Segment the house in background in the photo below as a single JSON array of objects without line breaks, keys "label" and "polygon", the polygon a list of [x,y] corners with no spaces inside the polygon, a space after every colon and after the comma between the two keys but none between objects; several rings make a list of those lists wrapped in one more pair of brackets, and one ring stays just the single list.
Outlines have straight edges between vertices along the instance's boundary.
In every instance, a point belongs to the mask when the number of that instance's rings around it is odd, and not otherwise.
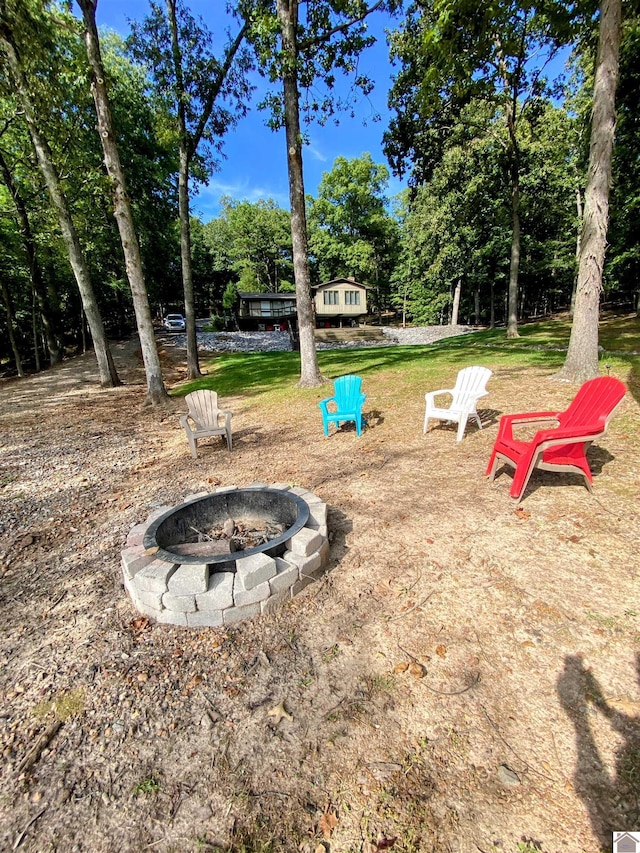
[{"label": "house in background", "polygon": [[[344,326],[356,326],[361,318],[367,314],[367,292],[371,288],[358,282],[353,278],[339,278],[313,287],[313,304],[317,327]],[[297,328],[296,293],[269,293],[239,292],[238,324],[242,330],[270,331],[279,329],[288,330],[290,326]]]},{"label": "house in background", "polygon": [[338,278],[313,287],[314,295],[314,306],[317,325],[321,327],[338,326],[353,326],[358,325],[359,320],[367,314],[367,291],[372,288],[358,282],[353,277],[348,278]]},{"label": "house in background", "polygon": [[252,331],[260,331],[287,330],[290,323],[295,324],[296,318],[296,304],[295,293],[269,293],[239,292],[238,324],[242,330]]}]

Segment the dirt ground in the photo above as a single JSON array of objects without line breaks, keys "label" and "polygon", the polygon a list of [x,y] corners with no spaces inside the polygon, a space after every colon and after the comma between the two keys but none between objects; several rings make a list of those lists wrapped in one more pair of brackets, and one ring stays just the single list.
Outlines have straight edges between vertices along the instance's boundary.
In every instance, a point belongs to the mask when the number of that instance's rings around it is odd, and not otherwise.
[{"label": "dirt ground", "polygon": [[[638,525],[640,406],[629,392],[601,443],[590,448],[595,493],[570,476],[537,473],[519,509],[509,497],[510,473],[488,483],[483,476],[501,412],[545,408],[565,408],[576,388],[548,380],[548,372],[496,369],[481,413],[486,429],[471,426],[459,445],[453,428],[441,425],[422,435],[424,389],[417,389],[413,406],[399,405],[388,377],[366,380],[368,427],[359,440],[349,427],[324,439],[317,405],[260,410],[251,396],[224,399],[234,413],[232,454],[216,438],[193,461],[178,420],[183,400],[159,410],[143,409],[144,379],[134,348],[121,344],[114,352],[125,386],[101,391],[90,354],[40,376],[0,383],[0,663],[1,704],[0,849],[28,851],[184,851],[207,850],[366,853],[382,850],[457,853],[591,853],[611,849],[611,830],[640,830],[640,625]],[[328,574],[278,612],[226,629],[193,630],[153,624],[137,616],[122,586],[119,555],[129,529],[160,505],[178,503],[193,491],[257,481],[301,484],[328,502],[332,549]],[[164,352],[167,384],[183,379],[182,353]]]}]

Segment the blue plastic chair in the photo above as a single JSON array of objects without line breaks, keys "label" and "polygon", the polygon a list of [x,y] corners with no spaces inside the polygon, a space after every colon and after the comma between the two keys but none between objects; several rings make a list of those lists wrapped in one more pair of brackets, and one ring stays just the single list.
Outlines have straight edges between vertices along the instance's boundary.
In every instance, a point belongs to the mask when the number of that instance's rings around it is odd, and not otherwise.
[{"label": "blue plastic chair", "polygon": [[[328,437],[329,424],[333,421],[339,428],[340,422],[355,421],[357,437],[361,435],[362,423],[362,407],[367,395],[361,392],[361,378],[354,375],[347,375],[334,380],[334,396],[322,400],[318,404],[322,412],[324,435]],[[329,409],[330,404],[336,407],[334,411]]]}]

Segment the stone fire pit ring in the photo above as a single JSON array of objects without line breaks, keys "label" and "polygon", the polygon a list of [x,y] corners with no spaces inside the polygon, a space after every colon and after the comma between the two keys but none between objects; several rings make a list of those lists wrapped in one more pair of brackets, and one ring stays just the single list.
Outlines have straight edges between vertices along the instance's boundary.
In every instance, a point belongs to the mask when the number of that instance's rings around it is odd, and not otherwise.
[{"label": "stone fire pit ring", "polygon": [[[121,557],[124,585],[136,609],[141,613],[161,623],[193,627],[220,627],[272,611],[297,594],[323,574],[329,559],[326,503],[308,490],[279,483],[268,486],[262,483],[255,483],[243,489],[234,486],[217,488],[214,492],[191,495],[178,507],[160,506],[143,522],[130,529]],[[259,546],[229,553],[208,553],[206,543],[194,547],[196,554],[182,554],[177,531],[187,526],[201,524],[203,516],[215,520],[227,513],[233,517],[244,505],[258,516],[272,506],[287,528],[282,534]]]}]

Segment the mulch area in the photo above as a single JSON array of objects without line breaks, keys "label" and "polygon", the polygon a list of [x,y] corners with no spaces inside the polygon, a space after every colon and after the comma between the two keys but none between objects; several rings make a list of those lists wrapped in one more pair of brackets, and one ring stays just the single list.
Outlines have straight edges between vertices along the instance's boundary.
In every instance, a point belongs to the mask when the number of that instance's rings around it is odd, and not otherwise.
[{"label": "mulch area", "polygon": [[[595,475],[593,495],[571,476],[536,474],[520,507],[508,497],[511,476],[505,472],[490,485],[483,476],[501,412],[565,408],[576,390],[536,368],[520,372],[496,368],[482,412],[485,430],[471,425],[459,445],[452,426],[441,425],[422,435],[424,389],[417,389],[413,405],[398,405],[393,382],[383,375],[366,387],[368,426],[359,440],[349,426],[324,439],[318,407],[306,404],[293,412],[240,395],[223,401],[234,413],[234,452],[215,439],[193,461],[178,421],[182,400],[158,409],[143,408],[144,378],[135,346],[122,344],[114,352],[125,386],[100,390],[92,356],[86,355],[42,375],[0,383],[0,550],[1,690],[0,848],[28,851],[342,851],[404,851],[593,853],[610,848],[611,829],[637,829],[640,822],[640,606],[638,602],[638,509],[640,406],[628,392],[603,441],[589,452]],[[332,546],[327,576],[277,612],[225,629],[192,630],[156,625],[136,615],[123,589],[118,556],[130,528],[158,506],[177,503],[195,491],[257,481],[304,485],[328,503]],[[162,354],[168,385],[184,378],[183,353],[167,346]]]}]

